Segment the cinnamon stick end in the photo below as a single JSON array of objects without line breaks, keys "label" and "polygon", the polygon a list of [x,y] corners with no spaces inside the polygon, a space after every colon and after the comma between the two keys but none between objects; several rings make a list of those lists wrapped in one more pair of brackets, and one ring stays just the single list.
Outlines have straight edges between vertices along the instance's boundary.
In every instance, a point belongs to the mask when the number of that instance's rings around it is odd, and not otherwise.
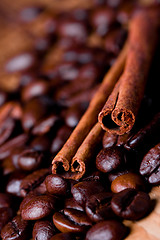
[{"label": "cinnamon stick end", "polygon": [[68,161],[66,159],[58,157],[55,157],[52,162],[52,173],[55,174],[63,174],[61,173],[69,171],[70,166],[69,165]]},{"label": "cinnamon stick end", "polygon": [[86,169],[85,164],[84,162],[80,161],[77,159],[73,159],[72,165],[71,166],[71,170],[73,174],[74,175],[72,175],[75,180],[80,180],[78,179],[82,178],[85,173]]}]

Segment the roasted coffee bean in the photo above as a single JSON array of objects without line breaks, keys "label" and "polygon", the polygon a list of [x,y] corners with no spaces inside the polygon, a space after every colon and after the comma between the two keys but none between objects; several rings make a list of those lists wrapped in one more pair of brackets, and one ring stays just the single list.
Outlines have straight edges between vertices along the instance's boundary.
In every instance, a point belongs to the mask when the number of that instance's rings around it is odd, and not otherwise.
[{"label": "roasted coffee bean", "polygon": [[12,200],[11,195],[4,193],[0,193],[0,208],[9,208],[11,205],[12,204]]},{"label": "roasted coffee bean", "polygon": [[13,164],[16,169],[20,169],[18,162],[19,157],[21,153],[25,150],[26,150],[26,146],[21,146],[23,147],[18,147],[12,150],[10,157]]},{"label": "roasted coffee bean", "polygon": [[15,122],[12,118],[8,117],[8,118],[1,122],[0,123],[0,130],[1,128],[0,133],[0,145],[2,144],[7,140],[8,140],[11,135],[12,134],[15,127]]},{"label": "roasted coffee bean", "polygon": [[60,64],[56,66],[58,74],[61,79],[65,81],[71,81],[75,80],[78,76],[79,71],[79,67],[78,64],[77,64],[74,62],[63,62],[65,63],[60,63]]},{"label": "roasted coffee bean", "polygon": [[149,150],[149,151],[144,157],[141,163],[140,168],[140,174],[143,174],[141,175],[146,176],[149,182],[150,183],[156,185],[160,183],[160,143],[158,144]]},{"label": "roasted coffee bean", "polygon": [[84,207],[83,209],[82,206],[78,205],[76,201],[75,202],[74,198],[67,198],[65,201],[64,206],[65,208],[69,208],[74,209],[81,211],[84,211]]},{"label": "roasted coffee bean", "polygon": [[116,145],[117,141],[117,135],[116,134],[112,134],[107,132],[106,131],[103,137],[102,144],[103,144],[103,148],[108,148],[113,146]]},{"label": "roasted coffee bean", "polygon": [[40,14],[44,11],[44,8],[40,6],[28,6],[30,7],[26,7],[21,10],[19,14],[20,16],[20,20],[24,21],[22,22],[27,22],[27,23],[32,21]]},{"label": "roasted coffee bean", "polygon": [[2,239],[7,240],[15,239],[16,240],[25,240],[29,239],[30,234],[29,225],[28,221],[25,221],[21,218],[22,217],[17,215],[17,216],[12,219],[8,224],[4,226],[1,232],[1,235]]},{"label": "roasted coffee bean", "polygon": [[43,96],[39,97],[37,97],[32,99],[25,104],[22,119],[22,125],[25,131],[28,131],[38,123],[42,118],[43,116],[44,118],[51,107],[52,104],[50,100],[47,98]]},{"label": "roasted coffee bean", "polygon": [[90,197],[87,201],[86,203],[85,210],[90,219],[94,222],[102,221],[103,220],[115,218],[115,215],[111,207],[111,201],[113,194],[108,192],[100,192],[102,193],[95,194]]},{"label": "roasted coffee bean", "polygon": [[24,220],[38,220],[43,218],[46,217],[52,213],[60,207],[61,203],[60,199],[55,196],[47,195],[43,195],[39,196],[35,196],[31,197],[29,201],[22,206],[24,207],[21,207],[21,215]]},{"label": "roasted coffee bean", "polygon": [[66,141],[69,137],[72,131],[72,128],[71,128],[67,126],[62,126],[58,131],[56,136],[53,140],[52,144],[51,145],[51,150],[52,154],[56,154],[62,147]]},{"label": "roasted coffee bean", "polygon": [[5,70],[8,72],[12,73],[20,71],[25,71],[33,68],[37,64],[36,57],[33,53],[29,52],[25,52],[20,54],[16,56],[15,56],[8,61],[5,66]]},{"label": "roasted coffee bean", "polygon": [[106,240],[120,240],[124,239],[124,238],[127,234],[127,227],[126,227],[120,222],[113,220],[108,220],[106,221],[102,221],[96,224],[87,232],[85,240],[97,240],[101,239]]},{"label": "roasted coffee bean", "polygon": [[134,189],[128,188],[114,195],[111,201],[111,206],[114,212],[120,217],[130,220],[137,220],[145,216],[148,212],[150,208],[151,204],[150,198],[148,194],[144,192],[138,191]]},{"label": "roasted coffee bean", "polygon": [[44,135],[40,136],[35,136],[31,142],[30,144],[31,148],[32,148],[36,151],[43,152],[49,152],[51,144],[51,141],[47,135]]},{"label": "roasted coffee bean", "polygon": [[114,146],[109,148],[103,149],[99,152],[99,153],[96,158],[96,166],[98,170],[107,173],[105,172],[110,172],[117,169],[118,167],[123,166],[126,160],[125,161],[125,156],[122,148],[120,147]]},{"label": "roasted coffee bean", "polygon": [[60,37],[65,37],[74,39],[76,42],[80,43],[84,43],[86,41],[87,35],[87,30],[86,26],[82,21],[70,20],[65,19],[65,20],[59,23],[57,30]]},{"label": "roasted coffee bean", "polygon": [[0,208],[0,232],[2,228],[12,219],[13,215],[14,214],[12,209],[8,207],[4,207]]},{"label": "roasted coffee bean", "polygon": [[70,233],[59,233],[53,236],[50,240],[76,240],[77,238],[73,235],[75,234],[68,232]]},{"label": "roasted coffee bean", "polygon": [[119,176],[112,182],[111,187],[112,192],[115,192],[116,193],[121,191],[127,188],[132,188],[138,190],[145,191],[146,189],[146,185],[144,184],[146,184],[143,178],[139,175],[135,173],[127,173],[125,174],[124,174],[120,176]]},{"label": "roasted coffee bean", "polygon": [[45,118],[39,122],[37,124],[33,129],[32,132],[34,135],[43,135],[49,132],[50,131],[55,130],[60,122],[61,122],[60,118],[56,115],[52,115],[50,116]]},{"label": "roasted coffee bean", "polygon": [[37,97],[38,96],[47,94],[49,91],[49,85],[47,81],[43,80],[37,80],[33,82],[32,82],[25,86],[22,90],[22,99],[23,101],[27,101],[34,97]]},{"label": "roasted coffee bean", "polygon": [[115,23],[116,21],[116,15],[114,11],[110,8],[99,8],[94,11],[91,16],[91,23],[93,27],[100,36],[104,36]]},{"label": "roasted coffee bean", "polygon": [[[12,173],[17,170],[13,164],[11,158],[9,157],[4,159],[3,160],[1,164],[2,168],[2,172],[3,176],[8,176]],[[5,183],[3,186],[5,187]]]},{"label": "roasted coffee bean", "polygon": [[0,159],[2,159],[8,157],[11,153],[15,147],[20,147],[24,145],[27,141],[28,139],[28,135],[26,134],[23,134],[19,135],[15,137],[3,144],[0,148]]},{"label": "roasted coffee bean", "polygon": [[69,181],[68,181],[62,177],[56,174],[51,174],[53,175],[48,175],[45,180],[46,187],[48,192],[51,194],[59,195],[60,196],[64,196],[68,194],[70,190],[70,185]]},{"label": "roasted coffee bean", "polygon": [[87,215],[83,212],[75,209],[71,209],[67,208],[69,209],[65,209],[60,212],[56,212],[53,216],[53,221],[57,229],[61,231],[62,232],[82,233],[86,232],[86,231],[92,224],[90,220]]},{"label": "roasted coffee bean", "polygon": [[118,177],[125,174],[129,173],[129,170],[127,169],[122,168],[121,170],[109,173],[108,176],[109,181],[112,182]]},{"label": "roasted coffee bean", "polygon": [[95,181],[91,180],[92,181],[83,181],[76,184],[72,187],[71,192],[73,196],[73,197],[77,203],[83,207],[84,207],[86,202],[89,198],[91,195],[101,192],[105,191],[104,190],[104,189],[100,182],[99,181]]},{"label": "roasted coffee bean", "polygon": [[19,155],[18,160],[18,164],[19,168],[25,171],[32,171],[38,168],[41,164],[44,158],[44,155],[40,152],[38,152],[32,149],[28,149],[26,150],[25,150]]},{"label": "roasted coffee bean", "polygon": [[33,229],[32,236],[34,240],[50,240],[52,236],[56,234],[57,232],[57,231],[52,222],[48,220],[38,220],[40,221],[36,221],[36,223],[34,225]]},{"label": "roasted coffee bean", "polygon": [[49,171],[48,169],[39,169],[41,170],[37,170],[30,174],[25,177],[21,183],[20,188],[21,196],[25,197],[31,190],[33,190],[42,183],[47,175],[48,175]]},{"label": "roasted coffee bean", "polygon": [[20,197],[21,195],[21,184],[23,180],[26,176],[27,175],[19,171],[14,171],[11,175],[8,182],[6,186],[6,192],[14,195]]},{"label": "roasted coffee bean", "polygon": [[151,148],[152,147],[159,142],[160,138],[159,139],[160,131],[160,113],[159,113],[154,116],[154,117],[145,127],[139,130],[136,134],[132,136],[126,144],[125,147],[130,150],[131,149],[138,151],[138,152],[147,151],[147,149]]}]

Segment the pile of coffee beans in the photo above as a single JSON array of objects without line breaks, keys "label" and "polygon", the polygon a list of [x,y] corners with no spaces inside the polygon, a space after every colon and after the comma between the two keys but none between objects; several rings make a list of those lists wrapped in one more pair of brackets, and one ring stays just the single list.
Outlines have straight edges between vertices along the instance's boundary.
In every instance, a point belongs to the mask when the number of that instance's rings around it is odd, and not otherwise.
[{"label": "pile of coffee beans", "polygon": [[122,240],[129,234],[129,229],[123,223],[124,219],[135,221],[147,216],[152,209],[152,203],[148,194],[152,186],[160,183],[160,111],[158,101],[158,89],[155,84],[160,75],[160,49],[158,49],[151,69],[145,94],[135,125],[131,132],[123,137],[104,133],[100,151],[93,159],[92,165],[80,181],[63,178],[63,172],[53,175],[51,171],[51,161],[65,143],[87,108],[92,97],[98,88],[104,76],[116,59],[127,37],[127,25],[130,18],[137,9],[140,1],[108,0],[92,0],[87,7],[75,7],[70,11],[51,8],[52,4],[48,0],[48,7],[40,1],[35,6],[35,1],[25,2],[20,6],[17,0],[12,3],[15,11],[8,10],[4,0],[0,5],[0,47],[1,51],[0,62],[0,213],[0,231],[2,240],[84,240]]}]

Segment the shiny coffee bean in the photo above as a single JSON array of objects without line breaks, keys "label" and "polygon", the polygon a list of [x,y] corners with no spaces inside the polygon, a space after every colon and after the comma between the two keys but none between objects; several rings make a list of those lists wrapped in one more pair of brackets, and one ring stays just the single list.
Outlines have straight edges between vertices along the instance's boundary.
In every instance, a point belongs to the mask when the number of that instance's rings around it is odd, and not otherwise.
[{"label": "shiny coffee bean", "polygon": [[135,173],[127,173],[125,174],[124,174],[120,176],[119,176],[112,182],[111,187],[112,192],[115,192],[116,193],[121,191],[127,188],[132,188],[138,190],[145,191],[146,189],[145,183],[146,184],[143,178],[139,175]]},{"label": "shiny coffee bean", "polygon": [[106,172],[104,173],[110,172],[117,169],[118,167],[123,166],[123,165],[125,162],[125,156],[123,152],[122,148],[115,146],[112,147],[104,149],[102,149],[99,153],[96,158],[96,166],[99,171]]},{"label": "shiny coffee bean", "polygon": [[14,171],[11,175],[8,182],[6,186],[6,191],[7,193],[12,194],[19,197],[21,196],[21,184],[23,180],[26,176],[27,175],[19,171]]},{"label": "shiny coffee bean", "polygon": [[126,227],[120,222],[113,220],[109,220],[105,221],[102,221],[96,224],[87,232],[85,240],[97,240],[101,239],[106,240],[123,240],[127,234],[127,227]]},{"label": "shiny coffee bean", "polygon": [[15,137],[10,140],[9,140],[1,146],[0,147],[0,159],[3,159],[9,156],[16,147],[20,147],[24,145],[27,141],[28,139],[28,135],[23,133],[24,134],[21,134]]},{"label": "shiny coffee bean", "polygon": [[36,124],[36,125],[32,130],[32,134],[35,135],[43,135],[49,132],[49,131],[53,131],[58,127],[58,123],[59,125],[61,121],[59,117],[58,116],[53,114],[54,115],[51,115],[45,118]]},{"label": "shiny coffee bean", "polygon": [[129,173],[129,170],[127,169],[122,168],[122,169],[118,171],[118,170],[114,172],[109,173],[108,176],[109,181],[112,182],[118,177],[125,174]]},{"label": "shiny coffee bean", "polygon": [[68,181],[62,177],[56,174],[51,174],[53,175],[48,175],[45,180],[46,187],[48,192],[51,194],[59,195],[60,196],[64,196],[68,194],[70,190],[70,186],[69,181]]},{"label": "shiny coffee bean", "polygon": [[9,139],[9,138],[13,132],[13,131],[16,126],[15,122],[13,118],[7,117],[9,118],[4,119],[4,121],[0,122],[0,130],[1,128],[0,135],[0,145],[2,144]]},{"label": "shiny coffee bean", "polygon": [[30,144],[31,148],[32,148],[36,151],[43,152],[49,152],[51,144],[51,140],[49,139],[47,135],[43,135],[41,136],[35,136],[33,139]]},{"label": "shiny coffee bean", "polygon": [[140,166],[140,170],[139,170],[141,175],[146,176],[149,182],[150,183],[156,185],[160,183],[160,143],[158,144],[149,150],[149,151],[144,157],[142,161]]},{"label": "shiny coffee bean", "polygon": [[73,196],[73,197],[77,203],[83,207],[84,207],[86,202],[89,198],[91,195],[101,192],[105,191],[104,190],[104,189],[100,182],[99,181],[95,181],[91,180],[92,181],[83,181],[76,184],[72,187],[71,192]]},{"label": "shiny coffee bean", "polygon": [[65,209],[60,212],[56,212],[53,216],[53,221],[57,229],[61,231],[62,232],[82,233],[86,232],[86,231],[92,224],[90,220],[87,215],[83,212],[75,209],[71,209],[67,208],[69,209]]},{"label": "shiny coffee bean", "polygon": [[18,147],[12,150],[10,157],[12,162],[12,163],[16,169],[20,169],[18,162],[19,157],[21,153],[25,150],[26,150],[26,146],[21,146],[23,147]]},{"label": "shiny coffee bean", "polygon": [[65,19],[64,21],[60,22],[57,30],[60,37],[64,37],[73,38],[76,42],[81,43],[85,42],[87,37],[87,30],[86,26],[83,22],[74,20]]},{"label": "shiny coffee bean", "polygon": [[17,216],[12,219],[7,225],[5,225],[1,232],[1,235],[2,239],[7,240],[15,239],[16,240],[25,240],[29,239],[30,234],[29,225],[28,221],[25,221],[21,218],[22,217],[17,215]]},{"label": "shiny coffee bean", "polygon": [[0,208],[0,232],[1,230],[12,218],[14,214],[12,209],[8,207],[4,207]]},{"label": "shiny coffee bean", "polygon": [[115,215],[111,207],[111,201],[113,194],[111,193],[104,192],[96,194],[95,194],[90,197],[87,201],[86,203],[85,210],[90,219],[94,222],[102,221],[103,220],[115,218]]},{"label": "shiny coffee bean", "polygon": [[72,128],[71,128],[67,126],[62,126],[58,131],[55,138],[54,138],[52,143],[51,146],[51,150],[50,150],[52,154],[56,154],[62,147],[66,141],[69,137],[72,132]]},{"label": "shiny coffee bean", "polygon": [[42,196],[37,196],[31,197],[30,201],[27,202],[21,210],[21,215],[24,220],[38,220],[48,216],[49,215],[58,208],[59,205],[60,207],[61,202],[56,196],[46,195],[40,195]]},{"label": "shiny coffee bean", "polygon": [[100,36],[104,36],[115,23],[116,21],[116,15],[114,11],[110,8],[99,8],[94,11],[91,16],[91,23],[93,27]]},{"label": "shiny coffee bean", "polygon": [[22,151],[18,158],[18,164],[19,168],[25,171],[32,171],[38,168],[41,164],[44,158],[43,154],[40,152],[38,152],[32,149],[29,149]]},{"label": "shiny coffee bean", "polygon": [[37,64],[36,61],[36,57],[33,53],[29,52],[25,52],[20,54],[16,56],[15,56],[8,61],[5,66],[5,70],[8,72],[12,73],[20,71],[25,71],[31,69]]},{"label": "shiny coffee bean", "polygon": [[39,97],[37,97],[32,99],[25,104],[23,113],[22,118],[22,125],[25,131],[28,131],[38,123],[47,113],[51,107],[51,101],[47,98],[43,96]]},{"label": "shiny coffee bean", "polygon": [[78,205],[76,201],[75,202],[74,198],[68,198],[65,200],[64,207],[64,208],[68,208],[75,209],[80,211],[84,211],[84,207],[83,209],[82,206]]},{"label": "shiny coffee bean", "polygon": [[76,240],[77,238],[73,235],[75,234],[68,232],[70,233],[59,233],[53,236],[50,240]]},{"label": "shiny coffee bean", "polygon": [[114,195],[111,201],[111,206],[116,215],[125,219],[132,220],[137,220],[143,217],[147,214],[149,210],[151,205],[151,201],[149,196],[147,193],[135,190],[135,189],[128,188]]},{"label": "shiny coffee bean", "polygon": [[50,240],[52,236],[56,234],[57,231],[54,226],[53,223],[48,220],[38,220],[40,221],[36,221],[36,223],[34,225],[32,233],[33,240]]},{"label": "shiny coffee bean", "polygon": [[113,146],[116,145],[117,141],[117,135],[106,132],[106,134],[105,132],[102,140],[103,148],[108,148]]},{"label": "shiny coffee bean", "polygon": [[34,81],[30,83],[23,88],[21,93],[22,97],[23,102],[24,101],[27,101],[34,97],[37,97],[38,96],[47,94],[49,91],[49,85],[47,81],[43,80],[37,80],[35,81]]},{"label": "shiny coffee bean", "polygon": [[48,169],[39,169],[41,170],[37,170],[30,174],[25,177],[21,183],[20,188],[20,192],[22,197],[25,197],[29,192],[33,190],[42,183],[47,175],[48,175],[49,171]]}]

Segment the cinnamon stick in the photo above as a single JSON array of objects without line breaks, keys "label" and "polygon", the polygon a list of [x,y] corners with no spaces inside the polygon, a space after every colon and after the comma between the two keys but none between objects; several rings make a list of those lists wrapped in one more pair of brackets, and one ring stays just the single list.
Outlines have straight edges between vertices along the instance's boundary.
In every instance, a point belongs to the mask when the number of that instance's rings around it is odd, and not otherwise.
[{"label": "cinnamon stick", "polygon": [[92,128],[96,123],[98,114],[105,102],[107,97],[111,92],[115,84],[119,78],[123,70],[126,56],[127,52],[127,44],[126,44],[123,49],[112,68],[109,70],[100,86],[98,90],[91,101],[89,106],[87,110],[76,127],[67,141],[59,152],[55,157],[52,162],[53,166],[52,167],[52,172],[55,173],[63,173],[70,170],[71,162],[78,149]]},{"label": "cinnamon stick", "polygon": [[138,112],[142,98],[143,98],[147,77],[157,42],[159,33],[158,30],[160,22],[160,12],[153,10],[143,10],[136,14],[131,22],[128,42],[129,46],[124,72],[115,86],[111,94],[99,115],[98,119],[103,129],[119,135],[123,135],[125,133],[130,131],[133,126],[135,122],[135,118]]}]

